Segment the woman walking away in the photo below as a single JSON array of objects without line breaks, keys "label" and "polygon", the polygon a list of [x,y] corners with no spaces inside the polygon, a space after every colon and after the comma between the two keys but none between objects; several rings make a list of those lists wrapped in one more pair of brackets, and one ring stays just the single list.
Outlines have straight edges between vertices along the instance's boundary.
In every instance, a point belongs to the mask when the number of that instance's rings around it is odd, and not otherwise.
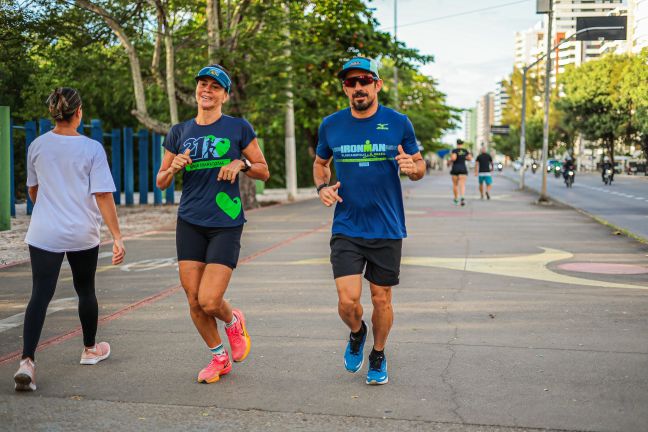
[{"label": "woman walking away", "polygon": [[109,343],[95,341],[98,319],[98,307],[95,291],[95,278],[100,240],[100,225],[103,218],[113,237],[113,253],[112,262],[115,266],[123,261],[125,254],[112,193],[115,189],[105,152],[101,144],[76,132],[82,120],[81,97],[75,89],[63,87],[55,90],[47,100],[49,111],[56,123],[55,128],[34,140],[29,148],[27,160],[27,180],[28,192],[35,205],[25,241],[29,246],[33,283],[31,297],[25,312],[23,350],[19,368],[14,377],[16,391],[32,391],[36,389],[35,370],[35,352],[42,330],[48,306],[54,294],[63,259],[66,255],[71,268],[74,288],[79,298],[78,311],[82,327],[84,348],[81,355],[81,364],[92,365],[107,358],[110,353]]},{"label": "woman walking away", "polygon": [[180,281],[186,293],[191,319],[211,353],[211,362],[198,373],[198,382],[212,383],[231,371],[232,366],[229,355],[222,343],[217,327],[217,320],[222,321],[228,338],[233,362],[243,361],[249,353],[251,344],[243,313],[233,308],[224,298],[233,270],[237,265],[240,249],[240,241],[245,221],[239,187],[239,171],[253,179],[267,180],[269,176],[268,168],[251,125],[243,119],[222,114],[223,104],[227,102],[232,82],[227,71],[217,64],[201,68],[195,77],[196,83],[195,95],[198,108],[196,117],[172,127],[164,143],[165,153],[157,178],[157,186],[162,189],[169,187],[175,174],[182,171],[182,196],[178,211],[176,242]]}]

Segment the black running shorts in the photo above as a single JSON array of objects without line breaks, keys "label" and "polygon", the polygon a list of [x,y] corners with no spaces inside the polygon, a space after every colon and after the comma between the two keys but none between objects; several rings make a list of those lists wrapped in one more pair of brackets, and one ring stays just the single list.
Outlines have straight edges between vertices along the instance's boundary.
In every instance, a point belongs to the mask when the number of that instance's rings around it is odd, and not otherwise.
[{"label": "black running shorts", "polygon": [[188,260],[202,262],[208,264],[221,264],[234,269],[238,261],[241,246],[240,241],[243,229],[243,225],[235,227],[218,228],[204,227],[195,225],[178,218],[176,232],[176,245],[178,261]]},{"label": "black running shorts", "polygon": [[331,253],[330,258],[335,278],[352,275],[362,274],[365,269],[364,277],[370,282],[380,286],[394,286],[399,284],[399,278],[402,243],[402,239],[363,239],[334,234],[330,241]]}]

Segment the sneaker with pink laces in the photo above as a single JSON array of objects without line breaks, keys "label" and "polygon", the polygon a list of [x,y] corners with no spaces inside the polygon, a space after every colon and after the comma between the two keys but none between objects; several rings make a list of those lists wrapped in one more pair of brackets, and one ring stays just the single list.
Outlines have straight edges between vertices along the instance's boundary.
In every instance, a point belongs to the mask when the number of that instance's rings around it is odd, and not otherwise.
[{"label": "sneaker with pink laces", "polygon": [[237,319],[236,323],[230,327],[226,327],[225,329],[230,345],[232,353],[232,359],[236,362],[241,362],[246,358],[250,351],[251,345],[251,341],[245,325],[245,319],[243,313],[237,309],[233,309],[232,312]]},{"label": "sneaker with pink laces", "polygon": [[80,364],[85,365],[93,365],[109,357],[110,353],[110,345],[106,342],[101,342],[96,344],[93,348],[85,348],[82,353],[81,357]]},{"label": "sneaker with pink laces", "polygon": [[227,350],[224,354],[218,355],[213,355],[209,364],[199,372],[198,378],[198,382],[205,383],[213,383],[218,381],[221,376],[225,375],[231,371],[232,367]]},{"label": "sneaker with pink laces", "polygon": [[35,366],[33,361],[29,358],[25,358],[20,361],[19,370],[14,374],[15,388],[16,391],[36,391],[35,376]]}]

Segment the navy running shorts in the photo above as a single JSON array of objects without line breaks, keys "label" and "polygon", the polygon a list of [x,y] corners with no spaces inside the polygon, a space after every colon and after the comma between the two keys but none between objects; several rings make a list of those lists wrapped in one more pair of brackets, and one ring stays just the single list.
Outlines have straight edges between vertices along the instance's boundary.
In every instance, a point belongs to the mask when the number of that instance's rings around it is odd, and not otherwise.
[{"label": "navy running shorts", "polygon": [[208,264],[221,264],[234,269],[238,262],[241,245],[240,241],[243,229],[243,225],[232,227],[215,228],[198,226],[178,218],[176,230],[176,245],[178,261],[188,260],[191,261],[196,261]]},{"label": "navy running shorts", "polygon": [[331,252],[330,258],[335,278],[352,275],[362,274],[364,269],[364,277],[373,284],[381,286],[394,286],[399,284],[399,279],[402,243],[402,239],[364,239],[334,234],[330,241]]}]

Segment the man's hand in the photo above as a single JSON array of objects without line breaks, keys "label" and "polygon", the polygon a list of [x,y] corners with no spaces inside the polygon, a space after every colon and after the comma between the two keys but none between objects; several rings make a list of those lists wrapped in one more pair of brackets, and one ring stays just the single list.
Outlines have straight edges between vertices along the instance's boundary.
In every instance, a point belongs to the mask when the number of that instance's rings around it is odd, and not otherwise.
[{"label": "man's hand", "polygon": [[319,197],[322,203],[328,207],[332,206],[335,202],[343,202],[342,198],[338,194],[338,190],[341,184],[339,181],[334,185],[325,187],[321,189],[319,193]]},{"label": "man's hand", "polygon": [[183,169],[187,165],[193,163],[189,155],[191,149],[187,148],[184,153],[176,155],[171,164],[170,170],[172,171],[172,174],[175,174]]},{"label": "man's hand", "polygon": [[398,154],[395,159],[398,163],[401,173],[402,173],[408,176],[417,173],[417,168],[416,164],[413,160],[412,156],[404,152],[402,145],[398,145]]},{"label": "man's hand", "polygon": [[236,159],[227,165],[222,167],[219,172],[217,179],[219,181],[230,181],[231,184],[235,183],[238,174],[245,165],[243,161]]}]

